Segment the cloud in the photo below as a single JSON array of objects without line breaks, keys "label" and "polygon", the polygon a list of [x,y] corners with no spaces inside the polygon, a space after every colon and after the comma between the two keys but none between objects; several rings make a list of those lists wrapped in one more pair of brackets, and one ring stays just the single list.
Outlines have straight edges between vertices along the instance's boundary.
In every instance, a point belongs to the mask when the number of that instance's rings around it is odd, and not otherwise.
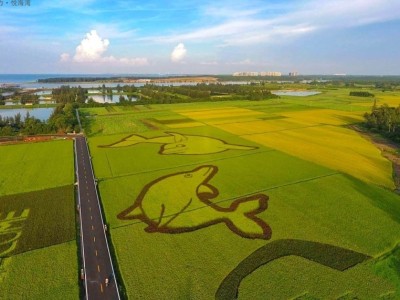
[{"label": "cloud", "polygon": [[187,51],[183,43],[179,43],[173,50],[171,54],[171,61],[174,62],[180,62],[185,58]]},{"label": "cloud", "polygon": [[396,20],[400,20],[400,0],[332,0],[328,1],[312,0],[305,0],[294,4],[275,8],[266,2],[259,2],[256,8],[249,7],[234,3],[229,6],[213,4],[203,9],[204,18],[209,20],[203,24],[214,24],[212,25],[195,27],[190,30],[178,31],[172,34],[149,37],[141,39],[158,43],[184,42],[191,41],[204,43],[213,41],[219,43],[220,46],[245,45],[254,45],[262,43],[275,43],[299,37],[313,32],[334,29],[343,29]]},{"label": "cloud", "polygon": [[103,36],[107,36],[110,39],[124,39],[122,40],[130,39],[134,38],[137,33],[137,29],[131,29],[127,30],[121,29],[121,24],[118,24],[114,22],[112,23],[98,23],[91,26],[96,30],[96,32]]},{"label": "cloud", "polygon": [[[78,63],[97,63],[119,65],[141,66],[148,65],[149,63],[148,59],[143,57],[135,58],[118,58],[111,55],[109,56],[104,56],[104,53],[107,52],[110,42],[108,39],[102,39],[98,34],[96,30],[91,30],[76,48],[76,52],[72,59],[73,62]],[[60,56],[60,62],[66,62],[71,61],[71,55],[67,53],[62,53]]]},{"label": "cloud", "polygon": [[91,30],[91,32],[86,34],[86,38],[81,41],[80,45],[76,48],[76,52],[74,57],[74,61],[79,62],[92,62],[97,61],[101,58],[103,53],[106,52],[108,47],[110,43],[109,40],[105,39],[104,40],[99,37],[96,30]]},{"label": "cloud", "polygon": [[70,60],[70,54],[66,53],[62,53],[60,56],[60,61],[62,62],[66,62]]},{"label": "cloud", "polygon": [[137,66],[141,66],[148,65],[149,63],[147,58],[116,58],[113,56],[109,56],[107,57],[102,57],[99,61],[99,62],[106,63],[119,64]]}]

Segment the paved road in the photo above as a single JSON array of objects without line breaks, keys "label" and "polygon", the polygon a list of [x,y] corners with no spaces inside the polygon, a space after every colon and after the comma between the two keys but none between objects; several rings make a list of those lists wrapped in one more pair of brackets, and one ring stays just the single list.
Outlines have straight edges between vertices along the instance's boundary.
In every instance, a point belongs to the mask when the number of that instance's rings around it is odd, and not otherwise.
[{"label": "paved road", "polygon": [[[105,235],[103,222],[91,163],[85,136],[76,136],[75,141],[76,170],[78,179],[79,208],[81,227],[81,237],[82,251],[85,279],[86,299],[90,300],[113,299],[120,299],[113,268]],[[106,278],[111,278],[107,287],[105,283]]]}]

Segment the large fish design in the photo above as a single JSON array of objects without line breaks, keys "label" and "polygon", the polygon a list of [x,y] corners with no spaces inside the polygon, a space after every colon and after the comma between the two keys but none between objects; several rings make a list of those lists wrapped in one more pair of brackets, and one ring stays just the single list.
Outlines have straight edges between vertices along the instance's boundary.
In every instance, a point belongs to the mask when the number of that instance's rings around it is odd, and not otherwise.
[{"label": "large fish design", "polygon": [[162,144],[161,145],[159,153],[166,155],[176,154],[179,155],[193,155],[210,154],[222,152],[230,150],[252,150],[257,149],[257,147],[241,145],[229,144],[222,140],[206,136],[190,135],[186,135],[173,132],[166,132],[167,135],[153,138],[146,138],[139,135],[131,135],[115,143],[109,145],[101,146],[100,147],[116,148],[130,146],[142,143]]},{"label": "large fish design", "polygon": [[204,165],[187,172],[181,172],[161,177],[147,184],[142,190],[133,205],[119,214],[118,218],[124,220],[138,219],[149,225],[144,231],[151,232],[174,233],[181,233],[195,230],[219,223],[225,223],[230,230],[243,237],[254,239],[269,239],[271,235],[271,228],[261,219],[256,216],[267,209],[268,196],[261,194],[253,195],[235,200],[229,207],[222,207],[210,201],[219,195],[218,189],[208,183],[218,173],[218,167],[210,165]]}]

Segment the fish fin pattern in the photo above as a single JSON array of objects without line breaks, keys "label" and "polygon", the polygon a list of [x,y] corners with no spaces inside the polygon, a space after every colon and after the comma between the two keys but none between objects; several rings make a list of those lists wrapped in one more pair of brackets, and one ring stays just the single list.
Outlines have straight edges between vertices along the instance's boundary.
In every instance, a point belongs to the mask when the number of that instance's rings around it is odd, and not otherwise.
[{"label": "fish fin pattern", "polygon": [[143,216],[143,213],[140,207],[138,206],[134,207],[131,207],[127,209],[120,213],[117,217],[120,219],[130,220],[131,219],[140,219],[141,216]]},{"label": "fish fin pattern", "polygon": [[271,235],[271,230],[267,223],[260,218],[256,216],[258,214],[266,210],[267,206],[268,196],[263,194],[255,195],[237,200],[232,203],[230,209],[233,210],[227,222],[228,227],[233,231],[242,236],[247,238],[258,239],[270,239]]},{"label": "fish fin pattern", "polygon": [[131,135],[115,143],[108,145],[100,146],[98,147],[107,148],[114,148],[125,147],[134,145],[148,141],[147,140],[147,139],[139,135]]}]

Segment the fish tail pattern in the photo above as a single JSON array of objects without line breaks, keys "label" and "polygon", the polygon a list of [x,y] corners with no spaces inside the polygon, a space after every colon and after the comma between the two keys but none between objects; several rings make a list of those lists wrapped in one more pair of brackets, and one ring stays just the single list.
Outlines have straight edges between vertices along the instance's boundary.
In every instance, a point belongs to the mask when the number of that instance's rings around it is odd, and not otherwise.
[{"label": "fish tail pattern", "polygon": [[230,215],[229,222],[228,220],[227,224],[230,229],[243,237],[254,239],[270,239],[271,235],[271,230],[269,226],[265,221],[258,217],[256,215],[266,210],[267,206],[268,196],[263,194],[260,194],[236,200],[231,204],[230,209],[233,210]]}]

